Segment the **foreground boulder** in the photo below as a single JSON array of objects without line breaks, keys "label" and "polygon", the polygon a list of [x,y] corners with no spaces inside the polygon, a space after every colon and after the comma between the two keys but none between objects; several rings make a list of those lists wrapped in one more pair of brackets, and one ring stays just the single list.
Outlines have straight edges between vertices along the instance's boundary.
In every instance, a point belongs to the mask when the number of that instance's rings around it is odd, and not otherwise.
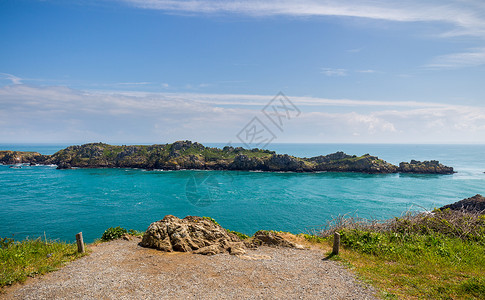
[{"label": "foreground boulder", "polygon": [[140,244],[144,247],[154,248],[163,251],[170,252],[174,251],[183,252],[191,252],[199,254],[211,255],[226,252],[236,255],[245,254],[245,247],[241,240],[235,235],[228,232],[218,224],[211,219],[193,216],[187,216],[183,220],[171,215],[167,215],[161,220],[151,224],[145,233]]},{"label": "foreground boulder", "polygon": [[485,214],[485,197],[479,194],[476,195],[472,197],[468,198],[467,198],[457,202],[441,207],[440,210],[444,210],[447,209],[463,211],[474,213],[478,213]]}]

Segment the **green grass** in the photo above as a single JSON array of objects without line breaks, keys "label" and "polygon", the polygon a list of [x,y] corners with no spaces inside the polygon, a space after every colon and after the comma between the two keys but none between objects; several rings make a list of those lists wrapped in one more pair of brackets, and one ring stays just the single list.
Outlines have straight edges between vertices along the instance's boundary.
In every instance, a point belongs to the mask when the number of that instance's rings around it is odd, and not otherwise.
[{"label": "green grass", "polygon": [[309,241],[325,244],[330,248],[332,243],[330,232],[337,231],[341,234],[341,254],[332,258],[346,263],[360,275],[362,279],[372,284],[382,291],[381,296],[387,299],[485,299],[485,224],[483,216],[451,211],[435,211],[435,214],[414,214],[380,223],[370,222],[364,223],[359,220],[339,220],[321,236],[303,236]]},{"label": "green grass", "polygon": [[485,289],[485,245],[482,243],[444,236],[436,233],[425,235],[416,234],[382,233],[369,231],[349,230],[342,230],[341,235],[341,243],[348,249],[357,253],[349,255],[349,261],[354,262],[361,274],[375,282],[380,287],[402,298],[453,299],[485,298],[485,293],[479,293]]},{"label": "green grass", "polygon": [[24,282],[28,277],[32,277],[54,271],[66,263],[84,255],[77,253],[77,245],[54,241],[49,241],[38,239],[33,240],[27,239],[19,242],[4,238],[0,240],[0,287],[8,286],[16,282]]}]

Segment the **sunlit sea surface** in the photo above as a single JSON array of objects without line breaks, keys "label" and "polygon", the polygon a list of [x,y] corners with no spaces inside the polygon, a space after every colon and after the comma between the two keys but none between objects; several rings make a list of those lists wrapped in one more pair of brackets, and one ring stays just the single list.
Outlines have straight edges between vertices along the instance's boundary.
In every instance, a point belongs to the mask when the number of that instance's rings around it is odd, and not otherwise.
[{"label": "sunlit sea surface", "polygon": [[[412,145],[314,144],[273,144],[267,147],[278,152],[304,157],[309,157],[341,151],[357,155],[369,153],[395,164],[402,161],[435,159],[454,168],[458,173],[451,175],[370,174],[348,173],[286,173],[182,170],[178,171],[149,171],[138,169],[88,169],[56,170],[55,166],[24,166],[15,169],[0,165],[0,237],[12,237],[16,239],[43,237],[73,242],[76,233],[82,231],[86,242],[91,242],[100,237],[106,228],[118,226],[145,231],[149,224],[171,214],[182,218],[188,215],[209,216],[215,219],[224,227],[244,233],[251,234],[260,229],[282,230],[297,233],[310,231],[318,228],[332,218],[344,214],[368,218],[383,219],[398,216],[408,210],[428,210],[472,196],[478,193],[485,194],[485,145]],[[0,150],[36,151],[45,154],[52,154],[69,145],[12,145],[0,144]],[[221,147],[225,144],[205,144]]]}]

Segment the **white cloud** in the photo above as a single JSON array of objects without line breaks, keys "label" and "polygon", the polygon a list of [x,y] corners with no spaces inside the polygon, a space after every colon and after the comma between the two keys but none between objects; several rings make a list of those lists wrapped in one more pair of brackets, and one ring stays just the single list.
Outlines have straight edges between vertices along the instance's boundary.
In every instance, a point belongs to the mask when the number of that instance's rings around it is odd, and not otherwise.
[{"label": "white cloud", "polygon": [[[89,91],[75,90],[64,87],[37,87],[25,85],[12,85],[0,88],[0,142],[80,142],[97,141],[127,143],[141,143],[170,142],[183,139],[205,142],[209,141],[220,142],[235,140],[235,136],[255,115],[267,121],[267,126],[273,126],[260,111],[274,96],[268,95],[162,93],[111,91]],[[289,96],[290,100],[303,111],[299,117],[288,121],[283,133],[272,127],[278,134],[277,142],[423,142],[485,142],[485,107],[479,107],[410,101],[404,102],[343,99],[330,99]]]},{"label": "white cloud", "polygon": [[358,70],[355,72],[359,73],[370,74],[377,73],[378,71],[370,69],[366,69],[368,70]]},{"label": "white cloud", "polygon": [[322,68],[322,69],[321,73],[327,76],[345,76],[347,75],[347,71],[346,69],[342,69],[326,68]]},{"label": "white cloud", "polygon": [[479,48],[475,49],[471,49],[467,52],[457,53],[444,55],[436,57],[431,63],[425,66],[426,67],[432,69],[449,69],[463,67],[469,67],[483,65],[485,64],[485,48]]},{"label": "white cloud", "polygon": [[485,7],[482,2],[476,1],[450,0],[435,0],[427,1],[409,0],[405,1],[389,0],[329,0],[325,1],[303,0],[299,1],[283,0],[264,1],[254,0],[248,0],[244,1],[234,0],[219,1],[215,0],[120,0],[140,8],[162,10],[175,12],[192,13],[232,13],[256,16],[279,15],[304,16],[336,16],[355,17],[402,22],[412,22],[423,21],[440,22],[454,25],[454,29],[446,34],[450,36],[457,35],[471,35],[485,37]]},{"label": "white cloud", "polygon": [[153,83],[149,82],[122,82],[124,83],[118,83],[117,85],[126,86],[130,86],[145,85],[149,85]]},{"label": "white cloud", "polygon": [[[160,10],[172,12],[199,14],[240,14],[258,17],[278,15],[283,15],[300,17],[315,16],[331,16],[360,18],[398,22],[429,22],[446,25],[438,36],[447,38],[461,36],[473,36],[485,41],[485,2],[478,0],[430,0],[426,1],[412,0],[330,0],[323,1],[307,0],[296,1],[290,0],[269,0],[265,1],[255,0],[228,0],[224,1],[214,0],[118,0],[140,8]],[[450,54],[439,57],[425,67],[436,69],[464,67],[480,65],[484,63],[483,50],[479,50],[463,53]],[[322,72],[328,76],[344,76],[345,72],[330,69]],[[353,54],[362,50],[360,48],[346,50]]]}]

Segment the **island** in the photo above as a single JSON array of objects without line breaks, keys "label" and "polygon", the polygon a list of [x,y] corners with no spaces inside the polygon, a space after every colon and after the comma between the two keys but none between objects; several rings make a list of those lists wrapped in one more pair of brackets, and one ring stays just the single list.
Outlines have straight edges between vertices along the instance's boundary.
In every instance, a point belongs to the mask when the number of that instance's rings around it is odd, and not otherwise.
[{"label": "island", "polygon": [[70,146],[51,155],[43,155],[36,152],[0,151],[0,163],[5,165],[26,164],[57,165],[58,169],[83,168],[130,168],[174,170],[188,169],[207,170],[269,171],[304,172],[355,172],[376,174],[383,173],[454,174],[453,167],[446,166],[435,160],[403,162],[397,166],[369,154],[360,156],[350,155],[340,152],[308,158],[302,158],[284,154],[278,154],[274,151],[259,149],[245,149],[241,147],[226,146],[222,148],[206,147],[200,143],[188,141],[178,141],[171,144],[141,145],[111,145],[103,143],[92,143],[74,146]]}]

